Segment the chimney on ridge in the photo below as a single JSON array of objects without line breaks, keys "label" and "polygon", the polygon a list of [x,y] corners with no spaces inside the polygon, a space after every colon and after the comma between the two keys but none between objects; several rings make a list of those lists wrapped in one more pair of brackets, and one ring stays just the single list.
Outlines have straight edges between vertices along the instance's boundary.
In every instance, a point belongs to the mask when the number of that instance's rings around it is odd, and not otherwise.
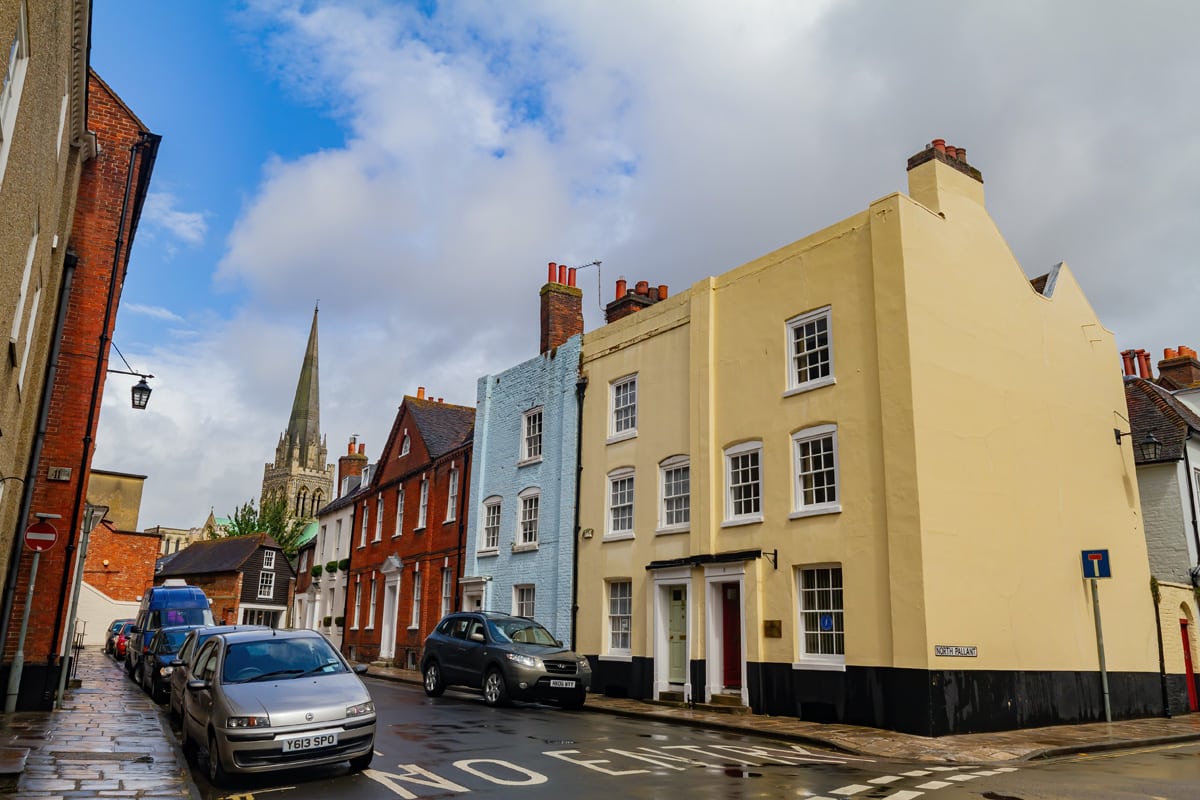
[{"label": "chimney on ridge", "polygon": [[952,196],[968,198],[984,206],[983,181],[981,172],[966,161],[966,148],[947,145],[945,139],[934,139],[926,148],[909,158],[907,162],[909,197],[937,213],[943,213],[943,201]]},{"label": "chimney on ridge", "polygon": [[1200,385],[1200,362],[1197,358],[1197,352],[1192,348],[1182,345],[1177,348],[1164,348],[1164,359],[1158,362],[1158,367],[1160,380],[1165,379],[1180,388],[1194,388]]},{"label": "chimney on ridge", "polygon": [[666,299],[668,295],[668,289],[667,285],[650,286],[647,281],[638,281],[632,290],[628,290],[627,282],[623,277],[616,281],[615,299],[606,305],[605,310],[606,323],[610,323],[627,316],[641,309]]},{"label": "chimney on ridge", "polygon": [[365,444],[357,443],[357,435],[352,435],[348,443],[347,454],[340,457],[338,461],[337,487],[338,497],[344,493],[345,481],[346,477],[361,477],[368,460],[365,454]]},{"label": "chimney on ridge", "polygon": [[547,282],[540,291],[540,353],[546,353],[557,348],[573,336],[583,333],[582,291],[576,287],[576,268],[549,262]]}]

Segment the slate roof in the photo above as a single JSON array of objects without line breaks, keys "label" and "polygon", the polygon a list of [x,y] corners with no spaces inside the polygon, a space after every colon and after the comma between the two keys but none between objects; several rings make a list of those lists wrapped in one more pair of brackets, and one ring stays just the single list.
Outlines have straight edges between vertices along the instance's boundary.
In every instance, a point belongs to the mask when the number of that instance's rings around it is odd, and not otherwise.
[{"label": "slate roof", "polygon": [[240,570],[245,562],[262,546],[283,550],[272,537],[265,533],[246,536],[227,537],[196,542],[181,550],[156,575],[163,577],[227,572]]},{"label": "slate roof", "polygon": [[354,503],[354,501],[367,492],[368,486],[359,485],[340,497],[336,498],[320,508],[316,513],[318,517],[334,512]]},{"label": "slate roof", "polygon": [[1183,456],[1185,442],[1191,432],[1200,433],[1200,417],[1173,395],[1171,391],[1152,382],[1136,376],[1125,376],[1124,385],[1134,448],[1135,463],[1147,463],[1142,459],[1137,445],[1149,432],[1162,444],[1158,462],[1180,460]]},{"label": "slate roof", "polygon": [[410,415],[420,432],[431,459],[435,460],[473,440],[475,408],[442,403],[410,396],[405,396],[404,401]]}]

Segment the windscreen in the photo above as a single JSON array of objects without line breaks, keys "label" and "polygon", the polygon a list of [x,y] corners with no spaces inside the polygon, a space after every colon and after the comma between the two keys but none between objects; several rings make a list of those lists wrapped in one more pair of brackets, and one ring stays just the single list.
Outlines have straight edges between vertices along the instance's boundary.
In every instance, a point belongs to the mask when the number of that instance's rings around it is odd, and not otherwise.
[{"label": "windscreen", "polygon": [[226,683],[241,683],[267,680],[297,678],[322,674],[340,673],[347,671],[345,664],[327,641],[322,638],[309,638],[287,639],[276,636],[255,641],[231,643],[225,656],[221,680]]},{"label": "windscreen", "polygon": [[489,621],[489,625],[495,638],[501,641],[506,641],[547,646],[554,646],[558,644],[553,636],[544,628],[537,623],[530,620],[514,618],[496,621]]}]

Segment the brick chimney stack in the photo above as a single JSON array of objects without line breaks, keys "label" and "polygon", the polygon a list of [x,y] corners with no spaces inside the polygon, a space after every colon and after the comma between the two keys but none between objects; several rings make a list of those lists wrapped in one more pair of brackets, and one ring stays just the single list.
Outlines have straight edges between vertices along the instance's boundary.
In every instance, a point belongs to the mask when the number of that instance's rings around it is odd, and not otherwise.
[{"label": "brick chimney stack", "polygon": [[1158,368],[1160,380],[1166,380],[1180,388],[1192,388],[1200,386],[1200,361],[1195,350],[1185,345],[1177,348],[1164,348],[1164,359],[1158,362]]},{"label": "brick chimney stack", "polygon": [[352,435],[348,443],[347,454],[340,457],[338,461],[338,471],[336,488],[338,492],[338,496],[342,496],[344,483],[347,477],[361,477],[368,461],[365,451],[365,444],[357,443],[357,435]]},{"label": "brick chimney stack", "polygon": [[605,306],[606,323],[610,323],[627,316],[641,309],[666,299],[668,295],[668,289],[667,285],[650,286],[647,281],[639,281],[632,290],[627,290],[627,281],[623,278],[616,280],[616,295],[614,300]]},{"label": "brick chimney stack", "polygon": [[540,353],[546,353],[560,346],[572,336],[583,333],[582,291],[576,287],[576,268],[549,262],[547,282],[540,291],[541,302],[540,311]]},{"label": "brick chimney stack", "polygon": [[921,151],[909,158],[907,162],[909,196],[936,213],[944,213],[943,204],[954,205],[954,198],[967,199],[984,206],[983,178],[980,171],[966,161],[966,148],[946,144],[945,139],[934,139]]}]

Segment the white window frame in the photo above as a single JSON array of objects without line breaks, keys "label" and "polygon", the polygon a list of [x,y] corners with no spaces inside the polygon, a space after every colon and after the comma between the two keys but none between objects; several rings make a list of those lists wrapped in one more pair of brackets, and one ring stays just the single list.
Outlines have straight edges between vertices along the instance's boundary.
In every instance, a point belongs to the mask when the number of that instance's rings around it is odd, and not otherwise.
[{"label": "white window frame", "polygon": [[259,599],[268,599],[273,598],[275,583],[275,576],[274,572],[266,571],[261,571],[257,597]]},{"label": "white window frame", "polygon": [[[608,473],[606,484],[605,533],[603,539],[608,541],[617,540],[625,540],[635,538],[636,518],[635,471],[633,467],[621,467]],[[623,527],[619,529],[614,525],[615,519],[614,515],[618,507],[623,509],[628,506],[628,528]],[[628,487],[628,498],[622,496],[622,502],[619,506],[614,503],[614,493],[617,489],[618,483]]]},{"label": "white window frame", "polygon": [[411,445],[410,438],[406,430],[403,435],[400,451],[398,457],[402,457],[409,454]]},{"label": "white window frame", "polygon": [[373,542],[378,542],[382,540],[384,500],[382,493],[377,494],[376,509],[376,516]]},{"label": "white window frame", "polygon": [[[16,348],[21,339],[21,331],[25,313],[25,308],[32,276],[37,244],[39,236],[40,221],[39,216],[35,214],[32,234],[27,250],[24,268],[14,310],[13,322],[9,342],[9,356],[10,364],[16,365]],[[23,373],[23,363],[21,372]]]},{"label": "white window frame", "polygon": [[[638,396],[638,374],[634,373],[612,381],[609,387],[609,443],[626,440],[637,436]],[[618,402],[623,394],[632,398],[632,402],[626,402],[618,406]],[[627,409],[630,410],[627,418],[621,413]],[[628,392],[622,392],[628,388]]]},{"label": "white window frame", "polygon": [[367,542],[368,522],[368,504],[365,500],[362,504],[362,517],[360,529],[360,534],[359,549],[365,548]]},{"label": "white window frame", "polygon": [[[657,533],[674,533],[690,530],[690,458],[685,455],[677,455],[663,460],[659,465],[659,516]],[[668,474],[681,470],[687,470],[688,491],[686,495],[680,494],[668,496]],[[668,508],[668,500],[675,500],[684,497],[687,506],[686,510],[687,520],[669,522],[668,518],[671,512]]]},{"label": "white window frame", "polygon": [[[274,570],[275,566],[275,551],[271,550],[265,550],[263,554],[263,570]],[[301,568],[303,569],[303,564]]]},{"label": "white window frame", "polygon": [[359,628],[361,608],[361,575],[355,577],[355,585],[354,608],[352,629],[356,630]]},{"label": "white window frame", "polygon": [[[538,550],[540,523],[540,489],[536,487],[530,487],[518,494],[518,501],[516,505],[517,521],[514,537],[513,551]],[[531,517],[527,512],[531,506],[534,512]]]},{"label": "white window frame", "polygon": [[[340,553],[341,551],[341,536],[343,524],[343,519],[339,517],[339,518],[335,520],[335,552]],[[324,555],[323,551],[322,555]]]},{"label": "white window frame", "polygon": [[[798,565],[794,572],[797,602],[797,643],[798,659],[793,668],[839,670],[845,670],[845,629],[844,574],[841,564],[835,563]],[[817,652],[810,652],[807,634],[806,614],[821,615],[824,611],[831,614],[831,631],[813,630],[818,639]],[[830,576],[830,589],[804,589],[804,573],[812,572],[815,578],[820,571],[828,572]],[[819,598],[820,591],[831,593],[829,608],[817,604],[810,607],[806,601]],[[836,570],[838,586],[833,587],[833,574]],[[832,645],[827,648],[820,643],[829,641]],[[835,652],[840,643],[842,653]],[[834,650],[823,654],[820,649]],[[834,602],[835,593],[840,604]]]},{"label": "white window frame", "polygon": [[451,465],[449,472],[448,479],[449,483],[448,487],[447,504],[445,522],[453,522],[456,518],[456,510],[459,488],[459,473],[456,466]]},{"label": "white window frame", "polygon": [[[787,371],[784,397],[836,383],[833,358],[831,306],[827,306],[790,318],[785,325],[786,335]],[[819,344],[810,350],[799,351],[796,336],[801,332],[809,336],[824,339],[824,344]],[[805,370],[825,373],[810,377],[800,378],[800,360],[805,361]],[[815,355],[818,360],[813,366],[807,363]],[[810,328],[823,328],[824,330],[806,330]]]},{"label": "white window frame", "polygon": [[[840,501],[841,493],[838,454],[837,427],[831,423],[798,431],[792,435],[793,483],[793,509],[789,516],[794,519],[803,517],[834,513],[838,513],[842,510]],[[816,442],[829,442],[832,465],[820,471],[825,474],[832,473],[832,492],[834,499],[821,502],[807,502],[805,490],[801,450]]]},{"label": "white window frame", "polygon": [[429,488],[429,481],[427,475],[423,475],[420,482],[419,510],[418,523],[415,530],[422,530],[426,527],[428,506]]},{"label": "white window frame", "polygon": [[502,499],[498,496],[493,496],[485,500],[483,506],[483,524],[481,534],[481,543],[480,552],[487,553],[497,552],[499,547],[502,512]]},{"label": "white window frame", "polygon": [[534,584],[515,584],[513,588],[512,607],[514,616],[534,618],[536,607],[536,592]]},{"label": "white window frame", "polygon": [[409,630],[419,629],[420,623],[421,591],[421,576],[418,565],[414,567],[413,578],[413,595],[411,615]]},{"label": "white window frame", "polygon": [[450,613],[452,600],[452,570],[448,567],[443,567],[441,571],[442,592],[439,619],[443,618]]},{"label": "white window frame", "polygon": [[30,49],[27,6],[24,0],[20,1],[18,11],[18,27],[4,57],[7,61],[3,84],[0,88],[0,187],[2,187],[14,132],[30,56]]},{"label": "white window frame", "polygon": [[405,495],[405,488],[402,483],[397,489],[397,506],[395,522],[395,532],[392,534],[393,538],[401,536],[403,528],[403,518]]},{"label": "white window frame", "polygon": [[36,322],[39,310],[42,290],[39,278],[39,284],[35,291],[32,299],[31,312],[25,334],[25,339],[20,360],[20,366],[17,378],[18,390],[23,387],[31,349],[33,344]]},{"label": "white window frame", "polygon": [[[722,526],[726,527],[747,524],[761,523],[763,519],[764,480],[763,475],[763,451],[761,439],[737,444],[724,449],[724,473],[725,497],[724,508],[725,516]],[[750,454],[756,454],[758,476],[757,481],[757,502],[758,508],[756,512],[735,514],[734,509],[735,504],[733,479],[734,461]]]},{"label": "white window frame", "polygon": [[[544,407],[539,406],[523,413],[521,425],[521,439],[519,464],[523,465],[540,462],[543,458],[544,432]],[[536,432],[531,432],[531,427],[536,424]]]},{"label": "white window frame", "polygon": [[[605,626],[605,651],[608,656],[630,657],[632,648],[632,619],[633,613],[632,590],[632,580],[628,578],[606,580],[605,589],[607,610]],[[627,594],[619,596],[613,591],[618,587],[624,587],[628,590]]]},{"label": "white window frame", "polygon": [[370,593],[368,615],[366,629],[370,630],[374,628],[377,600],[377,590],[376,579],[373,574],[369,583],[369,589]]}]

